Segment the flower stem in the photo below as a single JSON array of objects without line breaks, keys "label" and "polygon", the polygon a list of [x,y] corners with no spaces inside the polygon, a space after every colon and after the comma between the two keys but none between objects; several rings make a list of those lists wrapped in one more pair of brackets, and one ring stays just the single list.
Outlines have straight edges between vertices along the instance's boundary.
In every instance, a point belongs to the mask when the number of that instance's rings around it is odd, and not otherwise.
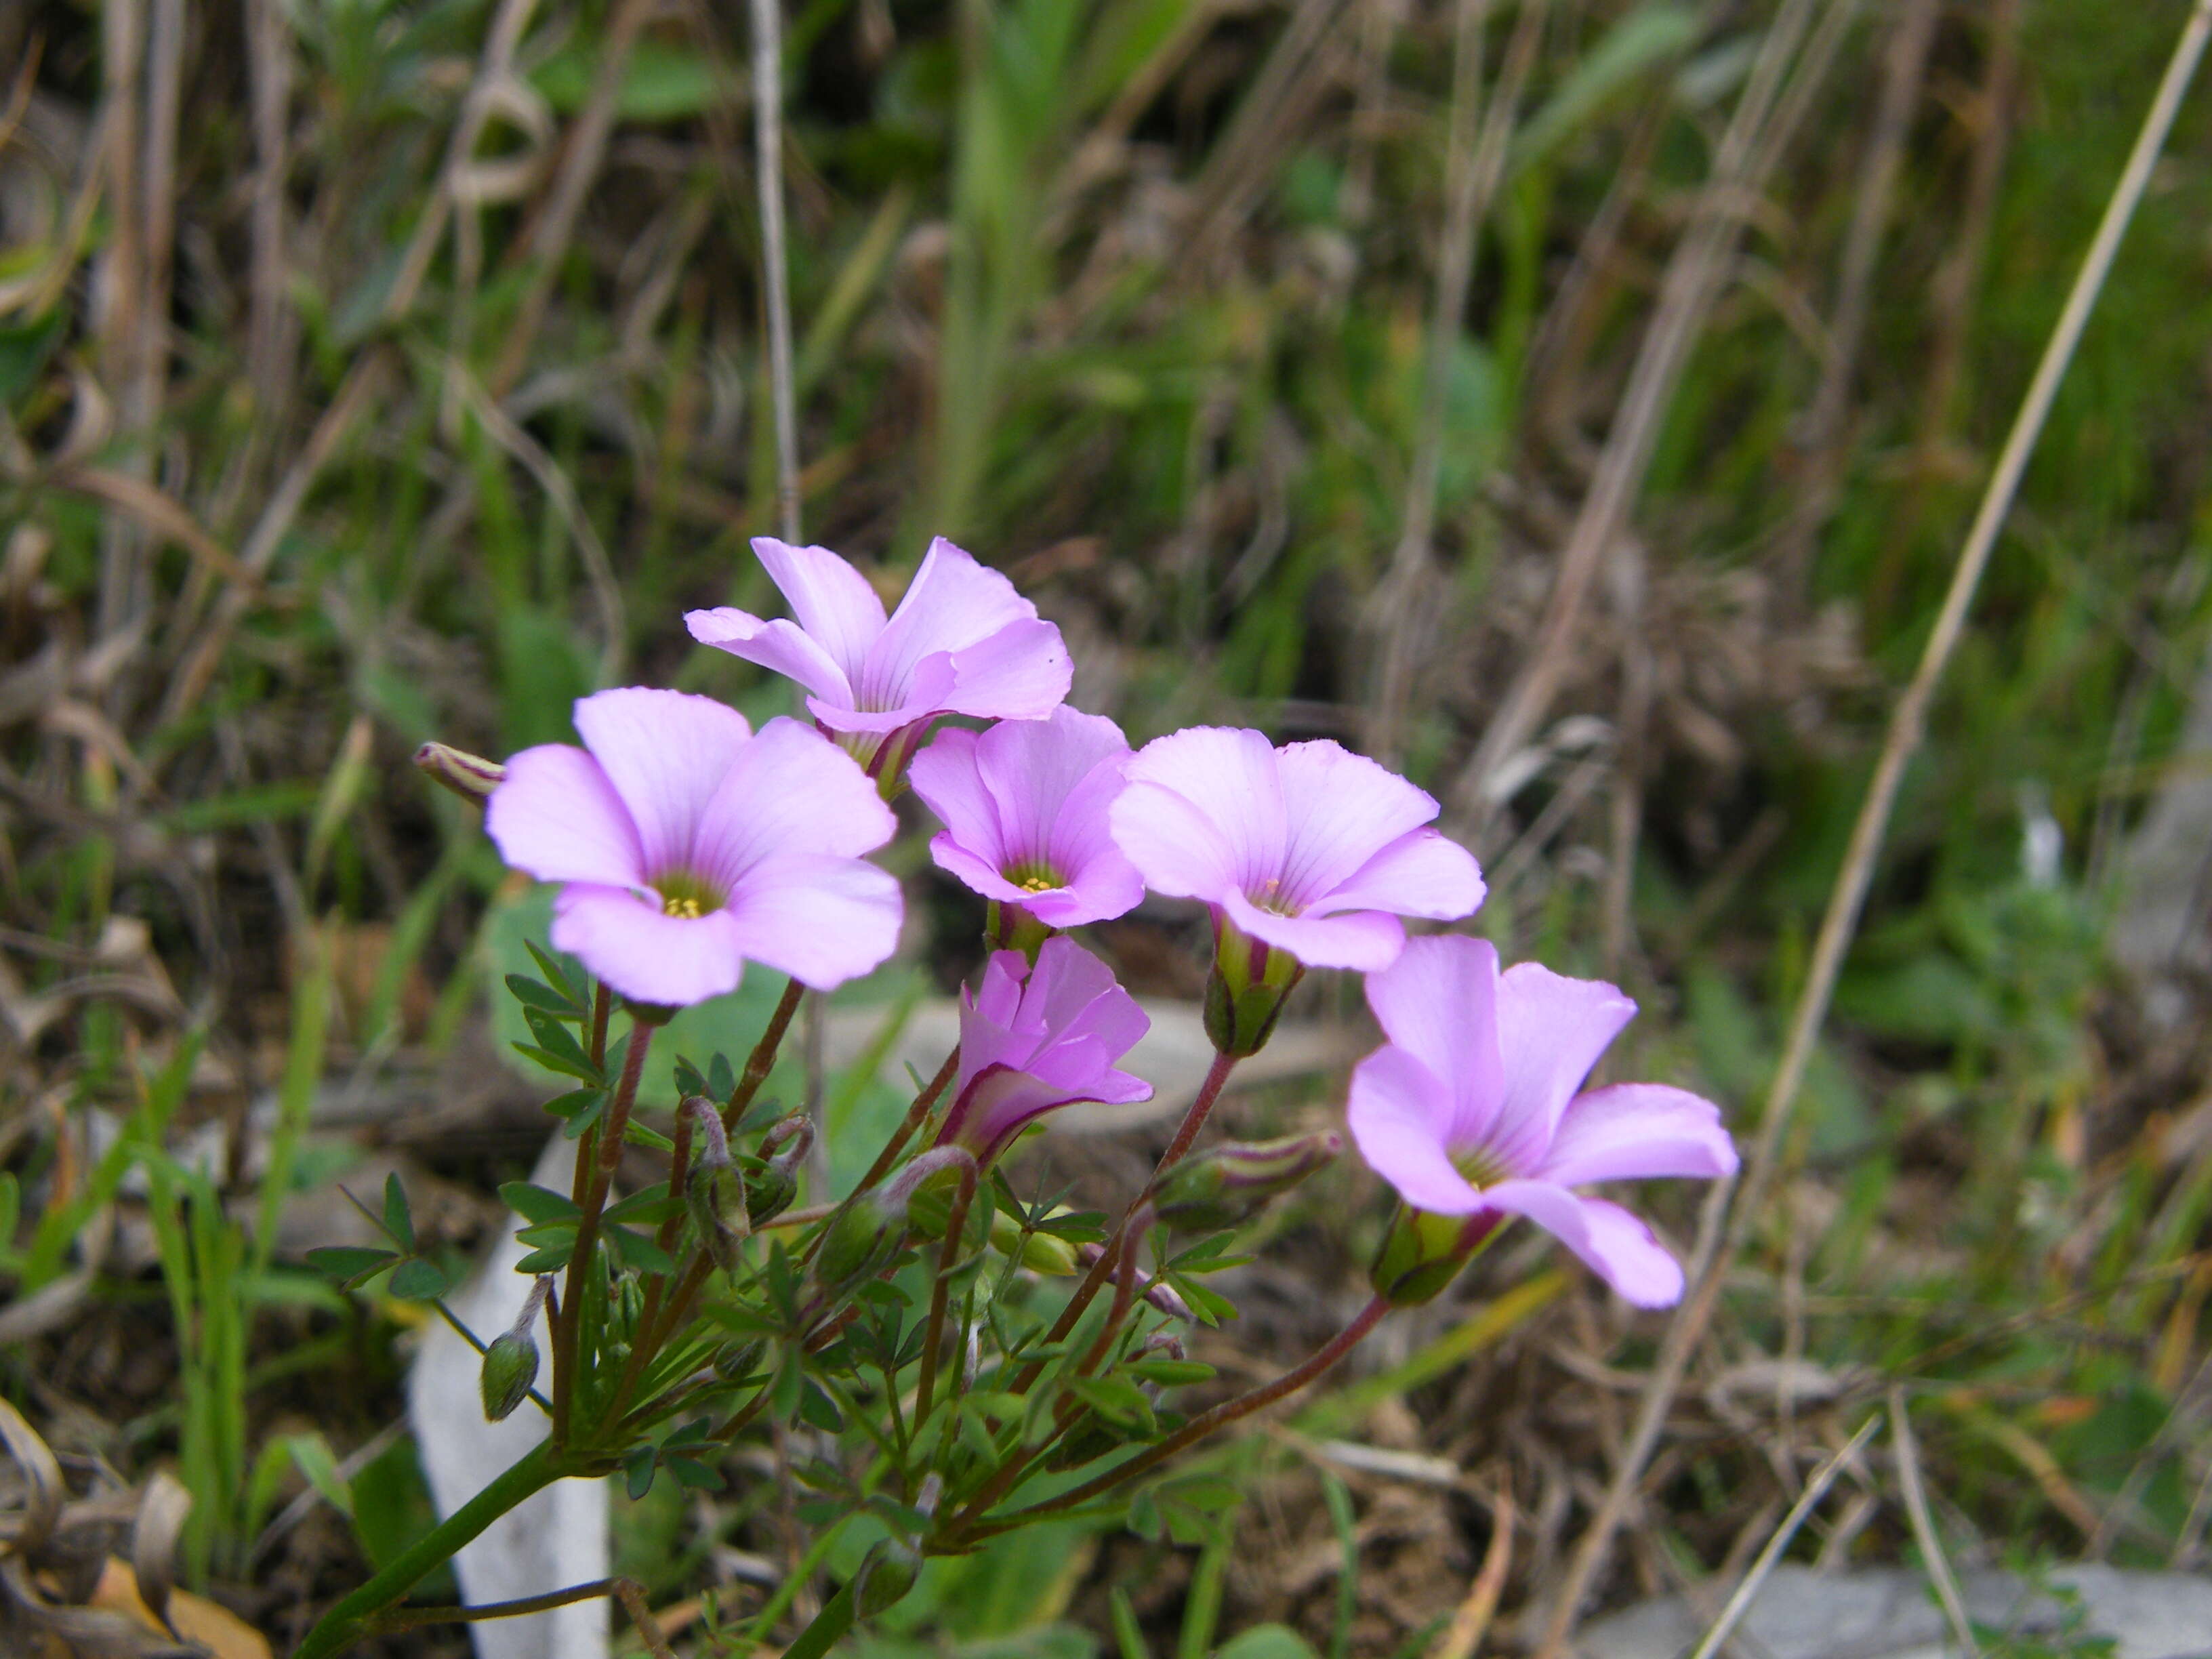
[{"label": "flower stem", "polygon": [[1389,1312],[1390,1304],[1377,1296],[1339,1334],[1302,1364],[1269,1382],[1202,1413],[1179,1430],[1127,1462],[1058,1496],[988,1522],[967,1540],[992,1535],[1074,1507],[1139,1477],[1193,1443],[1304,1387],[1334,1366]]},{"label": "flower stem", "polygon": [[783,1650],[782,1659],[821,1659],[851,1627],[855,1615],[854,1588],[850,1582],[842,1587],[794,1641]]},{"label": "flower stem", "polygon": [[781,1044],[807,989],[799,980],[790,980],[762,1035],[749,1056],[740,1079],[723,1108],[722,1117],[726,1129],[732,1133],[771,1070]]},{"label": "flower stem", "polygon": [[887,1143],[873,1164],[853,1189],[855,1194],[868,1190],[885,1176],[908,1140],[921,1126],[957,1072],[960,1058],[960,1048],[957,1044],[937,1073],[913,1102],[902,1123]]},{"label": "flower stem", "polygon": [[586,1274],[595,1271],[600,1218],[642,1073],[653,1028],[634,1021],[617,1087],[599,1123],[594,1127],[595,1142],[579,1147],[580,1164],[588,1162],[589,1170],[580,1200],[581,1212],[562,1299],[562,1329],[556,1355],[554,1440],[564,1449],[571,1443],[577,1372],[580,1364],[584,1288]]},{"label": "flower stem", "polygon": [[920,1357],[915,1419],[917,1426],[927,1421],[930,1411],[948,1301],[950,1275],[957,1262],[966,1220],[977,1186],[977,1171],[972,1161],[963,1164],[957,1188],[950,1208],[947,1226],[934,1280],[924,1344]]},{"label": "flower stem", "polygon": [[[1147,1204],[1162,1176],[1189,1152],[1235,1066],[1237,1057],[1218,1052],[1199,1092],[1142,1192],[1135,1199],[1044,1340],[1047,1346],[1064,1340],[1116,1267],[1122,1250],[1127,1248],[1131,1224]],[[1012,1383],[1012,1393],[1025,1393],[1044,1368],[1041,1360],[1027,1365]]]},{"label": "flower stem", "polygon": [[363,1633],[363,1623],[393,1603],[500,1517],[557,1479],[569,1474],[550,1440],[539,1443],[446,1520],[421,1536],[385,1569],[331,1608],[309,1632],[295,1653],[295,1659],[324,1659],[342,1650]]}]

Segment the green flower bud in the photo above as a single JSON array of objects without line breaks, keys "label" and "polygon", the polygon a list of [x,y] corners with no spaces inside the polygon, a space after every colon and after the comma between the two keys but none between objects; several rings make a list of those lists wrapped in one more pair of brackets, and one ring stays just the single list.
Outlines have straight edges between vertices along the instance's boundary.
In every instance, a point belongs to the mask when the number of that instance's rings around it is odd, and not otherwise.
[{"label": "green flower bud", "polygon": [[746,1180],[747,1200],[754,1226],[760,1227],[786,1210],[795,1200],[799,1186],[799,1170],[813,1142],[813,1127],[804,1111],[791,1113],[769,1127],[760,1143],[760,1152],[767,1160],[763,1167],[748,1174]]},{"label": "green flower bud", "polygon": [[1370,1282],[1376,1294],[1396,1307],[1424,1304],[1442,1292],[1496,1232],[1502,1218],[1494,1215],[1464,1217],[1438,1214],[1400,1205],[1370,1270]]},{"label": "green flower bud", "polygon": [[765,1340],[756,1339],[722,1348],[714,1356],[711,1365],[716,1376],[727,1382],[736,1382],[753,1374],[757,1369],[765,1350]]},{"label": "green flower bud", "polygon": [[527,1335],[507,1331],[495,1338],[483,1353],[480,1374],[480,1392],[486,1420],[497,1423],[513,1413],[528,1396],[539,1369],[539,1354],[534,1341]]},{"label": "green flower bud", "polygon": [[732,1164],[720,1115],[710,1101],[696,1096],[686,1099],[682,1109],[696,1138],[696,1148],[686,1172],[683,1199],[708,1255],[720,1269],[731,1272],[738,1265],[742,1244],[753,1231],[746,1182]]},{"label": "green flower bud", "polygon": [[1045,1232],[1031,1232],[1025,1238],[1019,1222],[1012,1215],[1002,1210],[993,1212],[990,1243],[999,1253],[1039,1273],[1056,1277],[1072,1276],[1078,1269],[1076,1249],[1066,1240]]},{"label": "green flower bud", "polygon": [[920,1549],[908,1540],[894,1538],[879,1541],[871,1548],[854,1577],[854,1604],[858,1618],[872,1618],[896,1605],[910,1592],[920,1576],[924,1559]]},{"label": "green flower bud", "polygon": [[1289,994],[1304,975],[1304,967],[1296,958],[1243,933],[1224,919],[1217,923],[1216,957],[1205,992],[1204,1024],[1208,1037],[1219,1054],[1241,1058],[1258,1053],[1270,1037]]},{"label": "green flower bud", "polygon": [[971,1156],[961,1148],[946,1146],[924,1152],[883,1184],[854,1196],[831,1221],[814,1261],[814,1274],[830,1301],[839,1302],[889,1267],[905,1246],[911,1227],[910,1208],[915,1196],[924,1188],[956,1176],[959,1165],[974,1166]]},{"label": "green flower bud", "polygon": [[1279,1194],[1288,1191],[1333,1161],[1342,1152],[1343,1137],[1334,1131],[1324,1131],[1259,1143],[1226,1143],[1186,1158],[1164,1176],[1152,1199],[1158,1219],[1170,1228],[1185,1231],[1218,1231],[1242,1226]]}]

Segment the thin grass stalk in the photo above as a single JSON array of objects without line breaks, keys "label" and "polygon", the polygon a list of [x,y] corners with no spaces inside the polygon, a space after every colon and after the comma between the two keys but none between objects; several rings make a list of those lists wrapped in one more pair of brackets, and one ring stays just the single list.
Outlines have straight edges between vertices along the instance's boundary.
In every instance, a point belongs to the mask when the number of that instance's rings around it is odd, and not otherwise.
[{"label": "thin grass stalk", "polygon": [[1893,708],[1883,744],[1835,882],[1750,1158],[1740,1176],[1715,1183],[1704,1204],[1687,1277],[1691,1288],[1670,1326],[1613,1480],[1572,1559],[1536,1659],[1559,1659],[1572,1632],[1582,1602],[1603,1565],[1717,1297],[1724,1263],[1734,1255],[1773,1176],[1779,1148],[1860,914],[1907,764],[1923,738],[1927,708],[1963,631],[1966,614],[2051,407],[2212,33],[2212,0],[2196,1],[2021,405],[1955,564],[1951,583],[1913,678]]},{"label": "thin grass stalk", "polygon": [[801,533],[797,422],[782,167],[781,24],[779,0],[750,0],[752,30],[751,70],[769,371],[775,447],[778,520],[781,539],[797,544]]}]

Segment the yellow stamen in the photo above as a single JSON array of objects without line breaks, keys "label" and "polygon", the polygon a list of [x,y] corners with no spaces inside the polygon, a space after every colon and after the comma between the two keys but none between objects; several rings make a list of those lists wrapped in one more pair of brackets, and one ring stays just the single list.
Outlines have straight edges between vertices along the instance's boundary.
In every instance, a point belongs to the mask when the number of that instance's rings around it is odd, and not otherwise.
[{"label": "yellow stamen", "polygon": [[1035,894],[1053,890],[1057,884],[1042,876],[1033,876],[1023,881],[1020,884],[1022,891]]},{"label": "yellow stamen", "polygon": [[664,899],[664,915],[685,919],[698,919],[703,914],[699,902],[696,897],[685,896],[671,896]]}]

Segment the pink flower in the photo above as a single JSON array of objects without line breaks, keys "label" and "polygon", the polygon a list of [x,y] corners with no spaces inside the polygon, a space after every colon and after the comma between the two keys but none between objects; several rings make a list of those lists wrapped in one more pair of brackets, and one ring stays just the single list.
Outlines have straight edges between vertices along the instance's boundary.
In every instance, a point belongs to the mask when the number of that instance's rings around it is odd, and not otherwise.
[{"label": "pink flower", "polygon": [[937,1144],[963,1146],[981,1165],[994,1158],[1022,1128],[1043,1113],[1079,1102],[1129,1103],[1148,1099],[1153,1090],[1141,1079],[1113,1066],[1149,1029],[1149,1020],[1103,963],[1065,936],[1054,936],[1042,945],[1033,968],[1019,951],[997,951],[988,960],[980,993],[962,993],[960,1066],[953,1087],[953,1103],[936,1138]]},{"label": "pink flower", "polygon": [[544,744],[514,756],[487,805],[486,828],[508,863],[543,880],[561,884],[550,938],[624,997],[661,1006],[685,1006],[736,988],[746,959],[759,961],[817,988],[827,988],[877,967],[894,949],[902,909],[896,880],[859,857],[890,839],[896,821],[854,760],[800,723],[779,718],[754,733],[742,715],[708,697],[631,687],[601,692],[576,702],[574,720],[586,748]]},{"label": "pink flower", "polygon": [[1002,722],[979,734],[959,729],[944,729],[910,765],[913,788],[948,827],[930,843],[934,862],[981,895],[1005,904],[1018,905],[1050,927],[1065,928],[1121,915],[1139,902],[1145,886],[1136,870],[1112,842],[1107,810],[1123,786],[1122,769],[1131,750],[1115,722],[1060,706],[1042,720]]},{"label": "pink flower", "polygon": [[1374,971],[1395,961],[1405,942],[1401,915],[1445,920],[1468,916],[1480,904],[1486,889],[1473,856],[1427,825],[1440,810],[1434,799],[1374,762],[1324,739],[1273,748],[1257,731],[1195,726],[1156,739],[1127,765],[1128,786],[1109,810],[1113,837],[1152,888],[1163,894],[1201,899],[1237,931],[1310,966]]},{"label": "pink flower", "polygon": [[890,618],[868,581],[846,560],[819,546],[796,547],[766,537],[753,538],[753,549],[790,605],[793,619],[766,622],[729,606],[686,614],[694,639],[789,677],[806,689],[812,717],[889,787],[896,779],[933,720],[945,713],[1018,720],[1042,718],[1066,697],[1073,669],[1059,632],[1005,578],[942,538],[933,540],[901,603]]},{"label": "pink flower", "polygon": [[1582,1079],[1635,1012],[1635,1004],[1610,984],[1563,977],[1529,962],[1501,973],[1494,945],[1462,936],[1412,940],[1394,966],[1366,981],[1368,1001],[1390,1041],[1355,1068],[1349,1093],[1349,1127],[1364,1158],[1414,1210],[1456,1218],[1524,1216],[1554,1234],[1632,1304],[1668,1306],[1682,1294],[1683,1273],[1644,1223],[1621,1206],[1568,1190],[1586,1182],[1664,1176],[1717,1178],[1735,1172],[1738,1157],[1712,1103],[1672,1086],[1624,1083],[1577,1093]]}]

